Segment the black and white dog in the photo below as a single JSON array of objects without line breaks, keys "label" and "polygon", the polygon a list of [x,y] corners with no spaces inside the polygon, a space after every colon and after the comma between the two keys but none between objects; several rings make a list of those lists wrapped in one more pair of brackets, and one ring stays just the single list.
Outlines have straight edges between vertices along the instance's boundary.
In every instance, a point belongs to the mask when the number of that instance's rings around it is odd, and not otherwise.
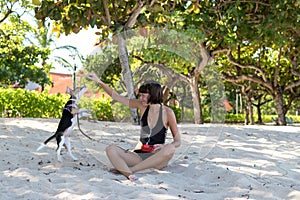
[{"label": "black and white dog", "polygon": [[68,87],[66,92],[72,96],[70,98],[63,108],[62,116],[58,125],[58,127],[55,133],[55,134],[50,137],[42,144],[41,144],[37,150],[38,151],[45,147],[48,142],[56,137],[57,145],[58,146],[56,150],[57,154],[57,158],[59,162],[62,162],[61,151],[62,147],[65,146],[68,151],[69,155],[71,156],[74,161],[79,160],[72,154],[70,140],[70,135],[72,131],[78,120],[77,117],[91,116],[90,111],[86,109],[79,108],[77,103],[81,97],[85,92],[87,89],[85,85],[78,87],[74,90],[74,91]]}]

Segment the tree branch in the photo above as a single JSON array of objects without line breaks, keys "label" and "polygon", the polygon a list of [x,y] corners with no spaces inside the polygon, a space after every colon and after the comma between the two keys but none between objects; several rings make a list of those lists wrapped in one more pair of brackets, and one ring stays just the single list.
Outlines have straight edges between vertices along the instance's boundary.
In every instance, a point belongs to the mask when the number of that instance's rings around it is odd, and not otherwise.
[{"label": "tree branch", "polygon": [[126,27],[132,28],[133,26],[136,22],[137,18],[142,10],[145,6],[146,0],[139,0],[138,2],[138,6],[133,12],[126,24]]},{"label": "tree branch", "polygon": [[[245,0],[241,2],[246,3],[255,3],[256,5],[260,4],[264,6],[272,6],[268,3],[265,3],[260,1],[252,0],[254,1],[248,0],[249,1]],[[222,7],[225,6],[227,4],[236,3],[240,3],[240,1],[226,1],[218,6]]]},{"label": "tree branch", "polygon": [[0,23],[4,22],[8,17],[12,12],[13,14],[13,10],[12,9],[14,5],[14,3],[9,4],[11,5],[9,9],[8,5],[6,5],[7,9],[7,11],[4,15],[2,19],[0,19]]},{"label": "tree branch", "polygon": [[299,81],[293,82],[288,84],[285,88],[285,90],[287,90],[300,86],[300,79]]},{"label": "tree branch", "polygon": [[158,64],[147,62],[143,65],[143,67],[146,66],[152,66],[157,68],[165,74],[169,74],[166,76],[171,77],[175,79],[181,80],[187,83],[189,83],[189,81],[187,77],[181,74],[176,72],[170,68],[165,66],[166,65],[160,64]]},{"label": "tree branch", "polygon": [[197,58],[198,57],[198,64],[196,68],[194,70],[195,75],[198,76],[200,73],[204,68],[205,67],[212,61],[212,58],[207,51],[205,45],[202,43],[199,44],[200,49],[200,53],[201,57],[199,58],[197,55],[193,55]]},{"label": "tree branch", "polygon": [[107,0],[103,0],[103,4],[105,12],[106,17],[106,21],[105,19],[107,25],[110,26],[111,24],[111,19],[109,11],[108,6]]},{"label": "tree branch", "polygon": [[226,48],[226,49],[215,50],[211,52],[212,57],[213,57],[220,53],[228,52],[230,50]]},{"label": "tree branch", "polygon": [[251,81],[264,86],[270,90],[273,91],[273,89],[272,85],[267,82],[263,81],[261,78],[252,76],[250,75],[242,75],[234,77],[231,77],[223,73],[222,76],[226,81],[234,83],[234,82],[237,83],[243,81]]},{"label": "tree branch", "polygon": [[261,75],[264,82],[268,82],[267,77],[266,79],[266,75],[263,71],[263,70],[255,66],[251,65],[242,65],[236,62],[234,58],[231,53],[231,52],[230,48],[227,53],[227,57],[228,59],[232,64],[241,68],[248,69],[246,68],[251,69],[253,69],[259,72]]},{"label": "tree branch", "polygon": [[279,70],[281,57],[282,53],[282,49],[280,47],[278,56],[277,61],[275,66],[274,81],[274,86],[277,87],[278,85]]},{"label": "tree branch", "polygon": [[300,79],[300,72],[298,72],[296,71],[297,63],[297,62],[299,58],[295,56],[292,60],[291,62],[292,66],[292,71],[290,72],[294,75],[299,77]]}]

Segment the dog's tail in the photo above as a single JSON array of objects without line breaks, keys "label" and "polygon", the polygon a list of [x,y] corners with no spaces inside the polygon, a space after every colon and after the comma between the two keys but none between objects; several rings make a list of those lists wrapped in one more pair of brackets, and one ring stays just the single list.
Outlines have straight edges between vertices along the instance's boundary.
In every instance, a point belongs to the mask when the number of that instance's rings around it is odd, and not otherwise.
[{"label": "dog's tail", "polygon": [[55,132],[55,134],[51,136],[42,144],[38,147],[36,151],[38,151],[44,148],[48,142],[54,138],[55,138],[56,134]]}]

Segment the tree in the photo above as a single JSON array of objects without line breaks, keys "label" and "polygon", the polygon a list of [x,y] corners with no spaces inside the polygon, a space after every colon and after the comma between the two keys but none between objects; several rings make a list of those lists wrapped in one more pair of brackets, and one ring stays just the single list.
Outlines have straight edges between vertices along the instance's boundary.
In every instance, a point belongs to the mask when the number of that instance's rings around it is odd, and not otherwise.
[{"label": "tree", "polygon": [[[236,30],[236,37],[240,38],[239,34],[245,38],[238,45],[248,46],[245,52],[254,47],[254,52],[248,54],[248,58],[254,57],[256,54],[260,54],[260,58],[254,58],[255,63],[249,59],[245,62],[246,59],[239,59],[237,46],[233,45],[227,53],[228,60],[238,69],[234,79],[241,81],[250,81],[260,85],[271,95],[276,103],[276,108],[280,125],[286,125],[285,116],[291,104],[299,96],[294,92],[300,86],[299,75],[299,67],[293,67],[292,60],[295,60],[297,64],[293,66],[299,66],[298,53],[299,55],[299,28],[299,20],[294,20],[298,15],[300,9],[299,5],[296,1],[288,3],[284,1],[271,1],[267,2],[257,2],[255,8],[253,4],[240,3],[240,7],[246,10],[245,14],[237,12],[241,23],[243,21],[243,25],[237,26],[232,30]],[[240,29],[245,26],[244,24],[249,24],[249,32],[241,33]],[[253,10],[252,14],[256,13],[256,15],[249,15],[248,11]],[[246,17],[251,17],[248,21]]]},{"label": "tree", "polygon": [[[172,30],[171,31],[157,28],[148,31],[149,39],[145,45],[146,47],[141,50],[141,52],[138,48],[138,54],[133,52],[133,57],[141,61],[143,68],[150,66],[158,68],[161,72],[167,75],[166,88],[165,96],[168,96],[168,92],[178,81],[182,81],[186,83],[190,86],[191,90],[194,108],[194,119],[195,123],[199,124],[204,122],[202,117],[199,91],[198,87],[198,83],[200,72],[203,67],[203,63],[208,62],[209,58],[202,50],[203,56],[200,62],[196,51],[199,49],[199,46],[193,42],[190,38],[183,34],[179,32]],[[196,68],[193,66],[197,66]]]},{"label": "tree", "polygon": [[[272,58],[277,60],[276,65],[269,66],[269,69],[260,74],[258,78],[269,75],[269,70],[275,70],[272,85],[264,88],[267,90],[274,90],[271,92],[276,104],[277,112],[279,120],[279,124],[285,125],[285,114],[290,104],[297,96],[295,92],[299,84],[299,78],[298,74],[299,70],[299,60],[297,55],[299,55],[299,20],[298,14],[300,10],[299,1],[293,1],[287,2],[283,0],[279,1],[271,0],[273,1],[201,1],[190,2],[186,5],[187,10],[181,13],[183,20],[173,20],[171,25],[174,27],[181,25],[182,29],[188,30],[190,26],[200,28],[206,33],[206,40],[202,41],[205,45],[209,54],[215,58],[224,52],[234,52],[233,56],[229,53],[228,58],[233,66],[238,67],[234,75],[238,79],[243,78],[238,74],[243,68],[243,73],[244,81],[251,81],[261,85],[263,83],[255,78],[249,78],[252,74],[254,77],[258,74],[253,74],[251,70],[260,73],[260,69],[243,60],[239,60],[237,51],[239,45],[250,46],[259,44],[263,47],[274,49],[277,54],[277,58]],[[293,77],[291,81],[286,80],[288,85],[284,86],[278,81],[285,77],[283,72],[285,69],[289,69]],[[292,94],[285,104],[284,102],[283,93],[284,92]],[[284,65],[283,54],[285,59],[289,58],[289,62]],[[291,67],[292,60],[296,62],[295,67]]]},{"label": "tree", "polygon": [[[140,13],[147,7],[151,7],[155,1],[149,2],[145,0],[141,0],[135,1],[136,0],[122,1],[123,0],[113,1],[108,3],[107,0],[83,1],[84,0],[74,1],[44,1],[37,3],[37,5],[42,4],[36,8],[36,19],[42,20],[47,17],[55,21],[55,25],[54,30],[68,34],[72,32],[77,33],[83,28],[93,27],[95,26],[102,30],[99,33],[104,41],[112,33],[117,41],[119,59],[123,70],[122,72],[125,82],[129,98],[135,98],[133,81],[132,79],[132,75],[128,60],[128,53],[126,47],[126,37],[125,35],[127,30],[133,28]],[[131,109],[132,122],[137,123],[138,121],[137,109]]]},{"label": "tree", "polygon": [[[247,43],[252,45],[259,43],[271,48],[279,50],[285,54],[289,53],[289,59],[291,64],[294,59],[299,62],[297,58],[299,46],[299,24],[298,15],[300,6],[298,1],[294,0],[287,3],[285,0],[243,1],[158,1],[114,1],[109,4],[106,0],[86,1],[74,1],[65,2],[43,1],[41,6],[37,10],[36,15],[38,19],[43,19],[47,16],[56,21],[55,29],[59,32],[64,32],[68,34],[71,32],[77,32],[89,26],[96,26],[101,29],[100,36],[101,41],[107,39],[112,33],[114,36],[119,48],[119,59],[123,69],[123,76],[127,83],[132,82],[131,76],[126,47],[125,35],[130,36],[130,29],[138,26],[143,27],[148,26],[165,27],[169,30],[174,29],[190,36],[193,40],[197,41],[201,50],[201,54],[216,58],[218,54],[229,50],[234,53],[238,46]],[[277,111],[282,124],[284,124],[284,110],[280,98],[277,98]],[[290,86],[287,91],[295,96],[294,87]],[[127,84],[127,90],[133,92],[132,84]],[[294,75],[298,72],[298,63],[293,71]],[[202,64],[207,63],[206,69],[211,64],[204,59]],[[196,78],[198,73],[197,65],[194,66]],[[196,84],[199,80],[193,80],[192,83]],[[235,59],[235,64],[242,64]]]},{"label": "tree", "polygon": [[39,48],[33,45],[28,45],[27,43],[26,36],[28,33],[33,31],[33,29],[28,23],[21,20],[20,18],[23,13],[19,14],[16,7],[22,5],[26,8],[28,1],[1,1],[0,6],[1,6],[0,23],[0,41],[1,45],[0,52],[1,55],[0,60],[0,75],[1,85],[5,87],[13,84],[17,83],[21,86],[23,86],[30,80],[40,84],[49,84],[50,80],[42,67],[38,63],[50,54],[48,49]]}]

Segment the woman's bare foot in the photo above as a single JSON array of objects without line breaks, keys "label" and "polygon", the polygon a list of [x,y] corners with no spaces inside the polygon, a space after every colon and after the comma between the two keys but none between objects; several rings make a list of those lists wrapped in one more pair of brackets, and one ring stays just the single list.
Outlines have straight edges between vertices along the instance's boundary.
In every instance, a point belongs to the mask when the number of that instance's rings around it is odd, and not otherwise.
[{"label": "woman's bare foot", "polygon": [[129,181],[130,180],[132,182],[136,181],[138,178],[134,175],[132,174],[127,177]]},{"label": "woman's bare foot", "polygon": [[110,172],[117,175],[122,174],[123,175],[129,180],[133,182],[138,179],[135,175],[131,174],[130,175],[124,174],[123,174],[118,170],[114,168],[110,169],[109,172]]}]

